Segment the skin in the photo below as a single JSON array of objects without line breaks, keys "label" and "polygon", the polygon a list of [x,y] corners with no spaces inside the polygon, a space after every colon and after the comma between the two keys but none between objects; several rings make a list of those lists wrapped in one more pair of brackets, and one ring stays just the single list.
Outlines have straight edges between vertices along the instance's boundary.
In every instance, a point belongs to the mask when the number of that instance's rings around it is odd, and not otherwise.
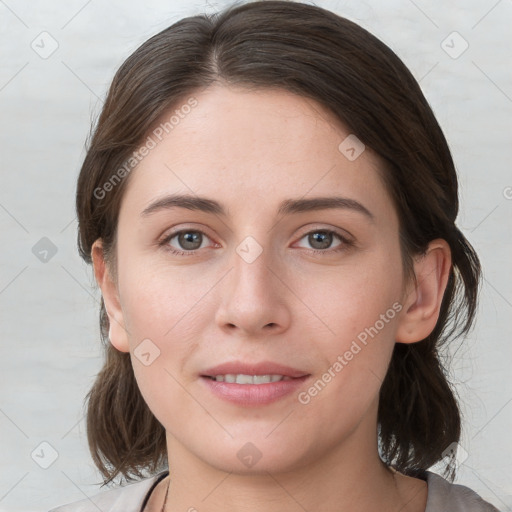
[{"label": "skin", "polygon": [[[350,132],[321,105],[279,89],[258,91],[216,85],[193,94],[199,103],[140,163],[132,174],[121,205],[117,244],[118,281],[104,263],[100,239],[92,247],[95,276],[102,291],[110,321],[110,341],[118,350],[130,353],[137,382],[149,407],[165,428],[172,480],[166,511],[205,511],[260,512],[316,510],[387,511],[424,512],[428,488],[424,481],[391,472],[379,459],[377,448],[377,417],[378,395],[395,343],[414,343],[426,337],[435,327],[451,263],[450,248],[443,239],[432,240],[426,254],[413,260],[418,285],[404,281],[398,235],[398,216],[380,177],[381,160],[368,148],[352,162],[337,148]],[[245,408],[224,401],[212,394],[198,377],[202,370],[229,360],[274,361],[311,373],[314,382],[343,354],[362,331],[374,324],[396,302],[403,307],[308,404],[301,404],[294,393],[272,404]],[[373,222],[356,210],[326,209],[279,216],[276,209],[282,200],[339,195],[359,201],[373,214]],[[170,193],[188,193],[215,199],[226,207],[227,217],[181,208],[159,211],[143,219],[140,214],[154,200]],[[157,243],[180,228],[205,232],[195,255],[173,255]],[[141,341],[148,338],[160,349],[160,355],[147,367],[133,353]],[[325,249],[306,235],[315,230],[333,229],[354,242],[348,246],[334,236]],[[235,251],[248,235],[254,238],[264,251],[250,264]],[[263,454],[255,466],[247,467],[236,457],[239,450],[249,441]],[[153,492],[147,509],[160,512],[169,480],[165,479]],[[167,245],[187,251],[175,236]]]}]

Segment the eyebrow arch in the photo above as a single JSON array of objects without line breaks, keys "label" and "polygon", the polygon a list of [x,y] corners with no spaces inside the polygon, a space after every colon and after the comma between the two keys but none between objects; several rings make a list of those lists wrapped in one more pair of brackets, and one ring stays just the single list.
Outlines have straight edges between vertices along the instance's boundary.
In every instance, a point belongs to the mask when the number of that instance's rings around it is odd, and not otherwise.
[{"label": "eyebrow arch", "polygon": [[[289,199],[282,202],[278,209],[278,214],[283,215],[328,209],[346,209],[355,211],[364,215],[371,221],[375,221],[374,215],[364,206],[356,200],[348,198],[336,196],[294,199]],[[204,197],[195,196],[186,194],[172,194],[158,199],[145,208],[141,213],[141,217],[147,217],[159,211],[171,209],[177,207],[211,213],[222,216],[227,216],[227,211],[218,201]]]}]

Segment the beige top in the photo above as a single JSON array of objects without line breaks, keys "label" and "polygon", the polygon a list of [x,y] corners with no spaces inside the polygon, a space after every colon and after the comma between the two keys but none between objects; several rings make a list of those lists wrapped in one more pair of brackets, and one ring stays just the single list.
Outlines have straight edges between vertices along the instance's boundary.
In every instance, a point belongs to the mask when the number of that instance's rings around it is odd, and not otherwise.
[{"label": "beige top", "polygon": [[[48,512],[96,512],[100,510],[104,512],[141,512],[147,502],[152,491],[160,481],[168,475],[168,471],[164,471],[156,476],[134,483],[99,493],[89,498],[55,508]],[[450,483],[437,474],[427,471],[426,478],[428,488],[427,501],[425,512],[500,512],[496,507],[485,501],[474,491],[462,485]]]}]

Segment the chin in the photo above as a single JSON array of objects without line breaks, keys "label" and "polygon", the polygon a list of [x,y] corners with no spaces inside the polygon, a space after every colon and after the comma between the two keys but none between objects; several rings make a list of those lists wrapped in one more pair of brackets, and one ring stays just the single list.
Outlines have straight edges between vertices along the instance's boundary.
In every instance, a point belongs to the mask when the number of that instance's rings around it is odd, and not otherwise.
[{"label": "chin", "polygon": [[[202,454],[207,453],[206,457],[201,457],[205,463],[223,472],[241,475],[264,475],[292,471],[298,469],[306,463],[307,455],[303,450],[297,451],[298,446],[304,447],[304,443],[295,442],[285,445],[280,441],[266,439],[261,435],[261,442],[257,439],[249,440],[245,437],[245,440],[231,439],[225,443],[219,441],[208,443],[208,448],[202,448]],[[196,452],[197,456],[201,456],[201,452]],[[290,435],[289,440],[294,439]],[[212,446],[216,447],[212,451]]]}]

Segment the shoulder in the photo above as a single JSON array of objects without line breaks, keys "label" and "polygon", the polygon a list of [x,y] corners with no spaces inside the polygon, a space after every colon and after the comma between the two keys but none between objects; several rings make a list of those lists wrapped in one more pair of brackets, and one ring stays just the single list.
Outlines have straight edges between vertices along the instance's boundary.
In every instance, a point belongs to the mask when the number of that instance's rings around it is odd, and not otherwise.
[{"label": "shoulder", "polygon": [[100,510],[103,512],[139,512],[145,497],[152,487],[162,475],[161,474],[150,478],[145,479],[135,483],[131,483],[123,486],[98,493],[88,498],[60,506],[49,511],[50,512],[96,512]]},{"label": "shoulder", "polygon": [[433,472],[427,471],[427,478],[428,492],[426,508],[425,512],[500,512],[495,507],[488,502],[482,499],[476,492],[465,486],[458,484],[453,484]]}]

